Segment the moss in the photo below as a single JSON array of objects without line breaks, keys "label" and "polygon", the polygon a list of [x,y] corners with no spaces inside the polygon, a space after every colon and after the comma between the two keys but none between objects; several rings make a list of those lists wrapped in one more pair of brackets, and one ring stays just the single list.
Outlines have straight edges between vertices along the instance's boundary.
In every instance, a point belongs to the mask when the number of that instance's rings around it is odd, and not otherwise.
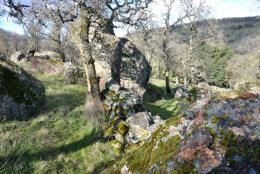
[{"label": "moss", "polygon": [[111,150],[119,154],[122,153],[123,147],[123,143],[117,140],[113,140],[109,142],[108,141],[108,145],[110,149]]},{"label": "moss", "polygon": [[170,125],[176,126],[180,123],[182,116],[175,116],[167,120],[166,121],[166,127],[172,126]]},{"label": "moss", "polygon": [[65,64],[62,62],[50,59],[48,59],[48,61],[54,64],[58,64],[63,65]]},{"label": "moss", "polygon": [[110,127],[105,131],[104,135],[105,139],[107,137],[109,137],[113,135],[113,127]]},{"label": "moss", "polygon": [[224,120],[228,118],[229,116],[226,114],[225,114],[221,116],[214,115],[212,119],[212,122],[210,123],[217,124],[222,120]]},{"label": "moss", "polygon": [[141,147],[140,146],[139,144],[128,144],[125,148],[125,152],[128,153],[133,151]]},{"label": "moss", "polygon": [[120,121],[118,125],[118,132],[123,135],[125,135],[126,131],[127,131],[127,127],[124,121]]},{"label": "moss", "polygon": [[192,163],[183,163],[185,164],[180,164],[178,165],[176,170],[173,171],[169,174],[198,174],[198,172],[194,171],[194,167]]},{"label": "moss", "polygon": [[150,161],[150,166],[157,163],[162,162],[164,162],[169,159],[175,154],[177,153],[179,141],[181,140],[180,136],[177,135],[170,138],[165,142],[160,141],[158,144],[158,148],[154,150],[151,152]]},{"label": "moss", "polygon": [[[37,100],[36,94],[28,87],[32,87],[25,83],[27,82],[24,80],[19,79],[19,74],[11,70],[7,67],[4,65],[6,64],[13,67],[13,68],[17,67],[17,65],[10,61],[1,61],[0,63],[3,62],[4,62],[4,64],[0,64],[0,72],[2,73],[1,86],[0,94],[6,94],[12,97],[12,98],[15,102],[19,104],[24,103],[31,105],[32,104]],[[36,79],[24,71],[22,71],[24,75],[28,77],[30,80],[34,80]],[[30,96],[29,98],[24,95]]]},{"label": "moss", "polygon": [[116,125],[118,122],[120,118],[120,116],[116,116],[113,120],[112,122],[112,126],[116,126]]}]

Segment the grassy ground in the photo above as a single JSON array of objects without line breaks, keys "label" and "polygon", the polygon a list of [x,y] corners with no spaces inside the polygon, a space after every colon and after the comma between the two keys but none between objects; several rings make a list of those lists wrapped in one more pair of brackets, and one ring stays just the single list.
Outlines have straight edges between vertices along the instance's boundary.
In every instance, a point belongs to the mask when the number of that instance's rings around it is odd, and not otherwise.
[{"label": "grassy ground", "polygon": [[[151,79],[148,85],[147,91],[144,96],[144,105],[147,110],[153,114],[151,115],[160,115],[163,119],[167,119],[171,117],[179,114],[182,109],[188,105],[188,103],[180,99],[176,99],[172,96],[170,96],[166,94],[165,85],[165,80]],[[171,90],[172,89],[176,87],[174,83],[170,83]]]},{"label": "grassy ground", "polygon": [[[18,121],[0,122],[0,174],[33,173],[38,174],[45,173],[49,173],[53,174],[58,173],[99,173],[107,163],[116,158],[114,154],[108,150],[105,142],[96,126],[89,118],[89,113],[86,113],[85,94],[87,87],[83,85],[70,85],[63,77],[36,73],[35,76],[44,83],[46,90],[46,104],[39,115],[26,121]],[[153,114],[161,115],[165,119],[177,114],[180,110],[179,101],[172,98],[166,95],[164,81],[151,79],[146,93],[144,99],[145,107]]]},{"label": "grassy ground", "polygon": [[93,173],[97,173],[104,166],[115,157],[109,152],[94,123],[90,121],[85,112],[85,98],[86,86],[82,85],[69,85],[63,77],[38,74],[35,76],[42,81],[46,87],[47,103],[38,116],[27,121],[18,121],[0,122],[0,173],[10,174],[21,173]]}]

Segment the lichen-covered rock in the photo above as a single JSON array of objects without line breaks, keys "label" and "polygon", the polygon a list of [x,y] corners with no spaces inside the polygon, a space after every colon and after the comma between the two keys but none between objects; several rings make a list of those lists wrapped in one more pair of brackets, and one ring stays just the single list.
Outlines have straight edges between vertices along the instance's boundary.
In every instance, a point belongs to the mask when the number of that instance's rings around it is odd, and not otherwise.
[{"label": "lichen-covered rock", "polygon": [[51,59],[51,60],[63,62],[62,56],[59,54],[53,51],[45,51],[41,52],[37,52],[33,55],[36,57],[41,57],[43,59]]},{"label": "lichen-covered rock", "polygon": [[104,109],[105,107],[107,117],[109,121],[109,125],[105,132],[105,137],[113,138],[118,141],[122,143],[122,150],[127,153],[143,145],[143,141],[148,141],[152,133],[158,129],[161,124],[164,124],[164,121],[158,116],[153,117],[149,112],[145,111],[142,105],[143,93],[137,90],[133,90],[125,89],[120,86],[116,80],[112,80],[106,83],[106,91],[107,89],[106,98],[104,101]]},{"label": "lichen-covered rock", "polygon": [[251,82],[243,81],[239,81],[235,83],[233,87],[235,90],[240,90],[249,92],[255,94],[260,94],[260,86],[258,86],[255,84]]},{"label": "lichen-covered rock", "polygon": [[62,72],[65,77],[69,79],[70,83],[74,84],[75,83],[87,83],[87,79],[86,74],[84,69],[78,66],[73,65],[71,62],[65,62],[64,65],[63,69],[65,69]]},{"label": "lichen-covered rock", "polygon": [[188,97],[188,90],[181,86],[178,87],[177,87],[173,90],[174,92],[175,99],[176,98],[184,98]]},{"label": "lichen-covered rock", "polygon": [[101,41],[102,39],[102,44],[98,43],[100,42],[95,43],[95,48],[93,48],[93,55],[97,61],[96,60],[95,65],[97,73],[100,78],[100,88],[101,90],[105,89],[105,83],[111,79],[117,80],[121,87],[129,89],[136,89],[146,87],[150,77],[151,71],[151,67],[145,58],[132,42],[124,38],[119,38],[114,35],[106,34],[102,34]]},{"label": "lichen-covered rock", "polygon": [[45,89],[42,83],[38,80],[29,74],[13,62],[8,60],[0,60],[0,120],[8,120],[21,119],[25,119],[34,115],[43,105],[45,101]]},{"label": "lichen-covered rock", "polygon": [[[165,124],[160,126],[151,136],[150,141],[141,146],[113,164],[113,166],[107,169],[102,173],[120,173],[120,171],[126,171],[129,173],[162,173],[166,174],[175,173],[181,174],[188,173],[200,173],[237,174],[260,173],[260,167],[259,165],[260,157],[260,96],[254,94],[246,93],[236,98],[224,99],[211,99],[207,98],[196,101],[192,107],[178,116],[167,120]],[[123,168],[126,170],[121,170]]]},{"label": "lichen-covered rock", "polygon": [[126,120],[128,126],[130,130],[129,129],[128,136],[128,141],[133,143],[137,143],[136,140],[147,140],[151,135],[149,131],[149,127],[154,124],[154,121],[150,113],[146,111],[144,112],[139,112],[133,115]]},{"label": "lichen-covered rock", "polygon": [[25,55],[20,51],[18,51],[16,52],[10,56],[10,60],[17,63],[18,62],[23,61],[21,60],[25,60]]}]

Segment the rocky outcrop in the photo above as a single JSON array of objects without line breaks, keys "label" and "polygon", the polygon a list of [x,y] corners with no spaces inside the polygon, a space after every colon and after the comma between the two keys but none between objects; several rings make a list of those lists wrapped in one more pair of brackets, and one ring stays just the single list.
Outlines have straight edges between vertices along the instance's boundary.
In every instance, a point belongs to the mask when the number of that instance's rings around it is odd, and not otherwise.
[{"label": "rocky outcrop", "polygon": [[8,120],[21,119],[25,119],[32,116],[44,105],[45,99],[45,89],[42,83],[38,80],[29,74],[13,62],[9,60],[0,60],[0,120]]},{"label": "rocky outcrop", "polygon": [[141,147],[118,160],[103,172],[107,174],[112,173],[120,173],[124,174],[137,173],[176,173],[180,174],[189,173],[198,173],[237,174],[260,173],[260,168],[259,164],[260,156],[259,152],[260,142],[260,96],[250,93],[246,93],[236,98],[222,99],[213,99],[205,98],[197,101],[190,109],[183,111],[181,115],[173,117],[166,121],[164,125],[159,127],[150,137],[148,142]]}]

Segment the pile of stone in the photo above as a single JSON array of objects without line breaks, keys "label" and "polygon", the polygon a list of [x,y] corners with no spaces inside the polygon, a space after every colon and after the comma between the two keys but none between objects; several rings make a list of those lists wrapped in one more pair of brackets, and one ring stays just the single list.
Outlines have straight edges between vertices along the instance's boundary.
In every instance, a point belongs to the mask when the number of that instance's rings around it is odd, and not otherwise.
[{"label": "pile of stone", "polygon": [[109,122],[109,126],[105,132],[105,136],[114,139],[108,143],[110,147],[113,151],[120,152],[124,151],[128,152],[141,146],[144,142],[148,140],[159,125],[164,123],[159,116],[152,117],[151,113],[145,111],[142,106],[144,90],[141,89],[137,90],[131,90],[122,88],[116,81],[112,80],[106,84],[107,93],[106,96],[106,100],[104,101],[104,105]]}]

